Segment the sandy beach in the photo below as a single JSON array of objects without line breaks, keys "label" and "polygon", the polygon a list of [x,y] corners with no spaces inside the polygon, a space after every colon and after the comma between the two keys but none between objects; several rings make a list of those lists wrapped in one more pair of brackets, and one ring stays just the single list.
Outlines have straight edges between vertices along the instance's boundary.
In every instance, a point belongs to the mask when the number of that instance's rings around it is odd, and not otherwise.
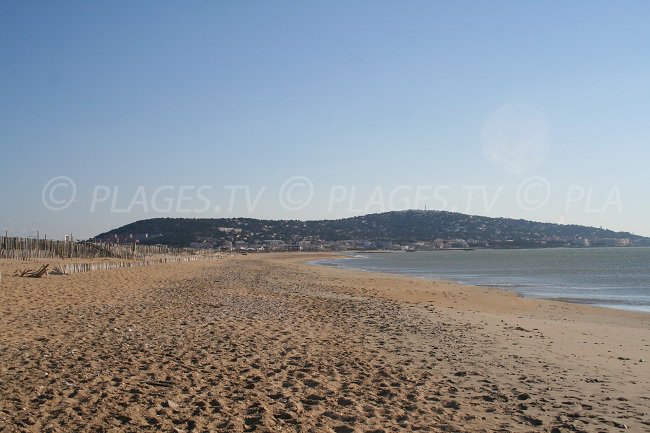
[{"label": "sandy beach", "polygon": [[0,432],[86,432],[150,431],[189,432],[301,432],[370,433],[411,431],[434,432],[565,432],[650,431],[650,315],[523,298],[509,292],[399,276],[350,271],[305,264],[319,255],[295,254],[254,254],[209,261],[169,264],[30,279],[9,276],[13,270],[24,266],[15,262],[0,262]]}]

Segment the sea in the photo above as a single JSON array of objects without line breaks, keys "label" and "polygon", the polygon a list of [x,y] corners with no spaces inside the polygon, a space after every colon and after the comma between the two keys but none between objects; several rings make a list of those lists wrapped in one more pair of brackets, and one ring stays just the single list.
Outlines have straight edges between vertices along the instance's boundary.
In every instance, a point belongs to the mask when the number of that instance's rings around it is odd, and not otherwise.
[{"label": "sea", "polygon": [[318,260],[318,264],[343,268],[407,275],[431,279],[441,279],[479,286],[499,288],[514,291],[525,297],[549,299],[633,311],[650,312],[650,248],[640,247],[606,248],[505,249],[501,250],[481,249],[465,251],[453,250],[405,252],[355,253],[341,259]]}]

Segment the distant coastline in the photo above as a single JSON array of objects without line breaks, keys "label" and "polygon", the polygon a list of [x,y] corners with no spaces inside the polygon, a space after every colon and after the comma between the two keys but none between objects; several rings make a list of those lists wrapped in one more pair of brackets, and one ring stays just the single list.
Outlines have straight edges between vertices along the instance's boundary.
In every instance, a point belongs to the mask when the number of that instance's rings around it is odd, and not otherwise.
[{"label": "distant coastline", "polygon": [[92,240],[115,243],[163,244],[172,247],[185,247],[211,249],[219,249],[223,251],[335,251],[358,250],[417,250],[483,248],[521,248],[650,246],[650,238],[626,232],[618,232],[601,228],[573,225],[566,225],[507,218],[497,218],[442,211],[407,210],[372,214],[336,220],[268,220],[249,218],[157,218],[138,221],[97,235]]}]

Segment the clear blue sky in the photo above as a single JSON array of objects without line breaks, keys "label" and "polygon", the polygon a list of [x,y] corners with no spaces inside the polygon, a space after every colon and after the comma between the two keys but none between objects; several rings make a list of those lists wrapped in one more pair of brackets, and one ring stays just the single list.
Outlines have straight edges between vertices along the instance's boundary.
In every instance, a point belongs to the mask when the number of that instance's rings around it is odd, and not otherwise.
[{"label": "clear blue sky", "polygon": [[[138,219],[162,216],[300,218],[337,218],[362,213],[413,206],[600,226],[650,235],[649,169],[650,151],[650,2],[417,1],[299,2],[276,1],[188,2],[51,2],[5,1],[0,2],[0,227],[16,234],[47,233],[54,238],[72,232],[83,238]],[[163,194],[177,195],[178,188],[206,186],[210,206],[179,206],[169,211],[151,203],[154,190],[169,185]],[[43,190],[50,178],[66,175],[76,183],[77,193],[70,206],[58,212],[43,204]],[[279,198],[284,182],[294,176],[306,176],[313,186],[313,198],[299,210],[288,209]],[[249,210],[242,194],[230,201],[231,185],[248,186],[253,196],[262,191],[258,204]],[[437,188],[444,199],[414,200],[416,187]],[[111,189],[111,199],[90,206],[98,187]],[[333,188],[345,187],[347,197],[329,204]],[[63,186],[48,196],[63,201],[68,190]],[[296,187],[290,196],[295,202],[308,189]],[[544,187],[522,189],[541,176]],[[487,191],[490,206],[486,206],[479,191]]]}]

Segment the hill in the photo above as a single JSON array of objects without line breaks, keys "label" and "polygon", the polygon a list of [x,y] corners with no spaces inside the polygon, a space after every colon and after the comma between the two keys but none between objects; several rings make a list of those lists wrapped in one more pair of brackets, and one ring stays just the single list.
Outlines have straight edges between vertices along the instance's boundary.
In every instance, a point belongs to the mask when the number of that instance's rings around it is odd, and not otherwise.
[{"label": "hill", "polygon": [[271,240],[279,240],[289,243],[304,240],[315,242],[333,242],[347,240],[360,240],[372,242],[387,241],[406,243],[439,239],[459,239],[472,240],[478,245],[503,246],[557,246],[589,239],[592,244],[608,244],[627,239],[633,244],[649,244],[649,239],[626,232],[617,232],[592,227],[535,222],[520,219],[496,218],[441,211],[408,210],[373,214],[336,220],[264,220],[248,218],[193,219],[189,218],[156,218],[137,221],[98,235],[96,239],[136,239],[142,243],[158,243],[173,246],[188,246],[191,242],[206,241],[215,243],[233,241],[239,241],[251,244],[259,244]]}]

